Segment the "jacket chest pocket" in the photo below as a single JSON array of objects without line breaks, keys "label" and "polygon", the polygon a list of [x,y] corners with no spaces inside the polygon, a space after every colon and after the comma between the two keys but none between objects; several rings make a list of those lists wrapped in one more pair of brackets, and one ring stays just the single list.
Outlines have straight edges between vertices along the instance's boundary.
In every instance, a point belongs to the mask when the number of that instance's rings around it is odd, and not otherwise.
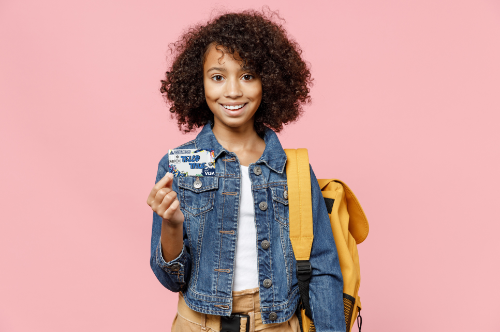
[{"label": "jacket chest pocket", "polygon": [[213,208],[215,197],[218,187],[218,177],[215,176],[211,177],[202,177],[188,176],[186,177],[180,177],[178,183],[180,198],[181,209],[185,210],[194,216],[207,212]]},{"label": "jacket chest pocket", "polygon": [[285,226],[288,227],[289,221],[289,211],[288,194],[286,186],[282,186],[278,187],[271,187],[272,195],[273,206],[275,218],[276,221]]}]

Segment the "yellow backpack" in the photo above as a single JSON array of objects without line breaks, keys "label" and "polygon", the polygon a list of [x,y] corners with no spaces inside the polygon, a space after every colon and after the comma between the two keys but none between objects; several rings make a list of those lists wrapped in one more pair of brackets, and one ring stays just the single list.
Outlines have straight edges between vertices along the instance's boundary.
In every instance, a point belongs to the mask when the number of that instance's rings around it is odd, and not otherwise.
[{"label": "yellow backpack", "polygon": [[[358,327],[361,332],[361,318],[359,314],[361,308],[360,298],[358,292],[360,285],[360,269],[357,245],[365,240],[369,231],[368,221],[355,195],[345,183],[336,179],[318,179],[318,183],[322,192],[329,215],[332,230],[338,254],[344,284],[343,291],[344,310],[346,325],[346,331],[350,332],[356,318],[359,315]],[[311,267],[309,261],[313,238],[313,230],[310,171],[307,149],[284,149],[287,156],[286,170],[288,190],[290,237],[295,257],[297,261],[297,272],[301,297],[300,317],[303,332],[316,331],[311,318],[309,299],[308,289]]]}]

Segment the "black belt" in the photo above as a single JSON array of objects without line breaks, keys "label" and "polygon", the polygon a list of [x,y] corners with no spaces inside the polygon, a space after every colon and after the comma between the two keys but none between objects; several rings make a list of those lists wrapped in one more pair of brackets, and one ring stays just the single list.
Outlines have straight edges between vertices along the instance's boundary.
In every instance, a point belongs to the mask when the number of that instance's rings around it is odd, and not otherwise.
[{"label": "black belt", "polygon": [[231,314],[231,316],[221,316],[221,332],[240,332],[241,320],[241,318],[246,317],[247,319],[246,326],[246,330],[244,331],[248,332],[249,330],[250,323],[250,319],[249,315],[241,314]]}]

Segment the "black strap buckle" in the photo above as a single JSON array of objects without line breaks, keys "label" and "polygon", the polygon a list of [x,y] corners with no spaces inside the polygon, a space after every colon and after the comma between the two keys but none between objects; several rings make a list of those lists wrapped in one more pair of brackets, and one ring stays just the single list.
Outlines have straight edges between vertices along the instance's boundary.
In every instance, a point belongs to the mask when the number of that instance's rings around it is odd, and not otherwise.
[{"label": "black strap buckle", "polygon": [[221,316],[221,332],[240,332],[241,320],[241,318],[246,317],[247,319],[246,326],[246,330],[244,331],[248,332],[249,331],[250,323],[250,317],[249,315],[241,314],[231,314],[231,316]]},{"label": "black strap buckle", "polygon": [[296,268],[297,278],[301,281],[306,281],[310,279],[312,274],[312,267],[309,261],[307,260],[301,260],[296,262]]},{"label": "black strap buckle", "polygon": [[298,281],[299,290],[301,302],[307,316],[312,319],[312,314],[310,305],[309,300],[309,287],[310,279],[312,275],[312,267],[309,260],[296,260],[296,273]]}]

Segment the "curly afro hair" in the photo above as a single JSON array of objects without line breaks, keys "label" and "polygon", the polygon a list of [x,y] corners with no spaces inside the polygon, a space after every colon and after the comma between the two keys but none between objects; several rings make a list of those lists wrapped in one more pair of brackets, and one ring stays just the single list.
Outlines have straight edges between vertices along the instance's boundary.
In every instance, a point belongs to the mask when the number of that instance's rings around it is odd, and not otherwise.
[{"label": "curly afro hair", "polygon": [[161,92],[170,106],[170,111],[177,119],[179,129],[184,132],[189,132],[206,124],[209,120],[213,120],[213,114],[206,103],[203,80],[203,64],[208,49],[213,44],[222,46],[225,53],[234,55],[236,51],[243,64],[262,79],[262,101],[255,115],[255,130],[261,135],[267,126],[277,132],[283,130],[283,125],[295,121],[302,113],[304,104],[310,103],[309,86],[313,85],[309,65],[301,58],[302,51],[297,43],[289,37],[281,24],[282,20],[277,13],[265,8],[262,12],[251,10],[235,13],[225,13],[210,20],[205,24],[200,24],[190,28],[176,42],[168,45],[173,58],[171,68],[165,73],[165,80],[161,80]]}]

